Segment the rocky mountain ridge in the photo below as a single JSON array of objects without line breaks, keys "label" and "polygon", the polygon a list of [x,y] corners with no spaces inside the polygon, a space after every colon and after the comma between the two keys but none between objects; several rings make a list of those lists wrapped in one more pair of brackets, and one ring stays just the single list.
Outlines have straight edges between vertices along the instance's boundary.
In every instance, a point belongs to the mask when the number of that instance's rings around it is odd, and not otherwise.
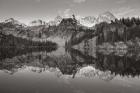
[{"label": "rocky mountain ridge", "polygon": [[[91,27],[95,25],[96,24],[98,24],[102,22],[108,22],[108,23],[112,21],[110,20],[114,21],[116,18],[111,12],[107,11],[108,12],[105,12],[101,14],[100,13],[98,17],[90,16],[80,17],[76,16],[77,21],[82,25],[84,26]],[[53,19],[55,20],[51,20],[48,22],[45,21],[40,19],[31,21],[28,26],[33,26],[48,25],[52,26],[55,25],[59,25],[62,20],[62,19],[66,19],[64,18],[63,17],[58,15],[59,16],[55,16],[57,17]],[[21,23],[13,18],[10,18],[6,20],[2,23],[7,23],[11,22],[12,24],[26,26],[25,24]]]}]

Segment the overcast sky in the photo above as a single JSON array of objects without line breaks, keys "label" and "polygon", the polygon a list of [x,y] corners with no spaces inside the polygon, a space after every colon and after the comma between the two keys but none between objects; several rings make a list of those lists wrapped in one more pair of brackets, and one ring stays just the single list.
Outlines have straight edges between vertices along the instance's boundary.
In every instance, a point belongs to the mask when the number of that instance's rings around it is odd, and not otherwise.
[{"label": "overcast sky", "polygon": [[0,20],[3,20],[11,17],[26,23],[32,20],[37,19],[41,19],[46,21],[51,19],[57,16],[58,15],[67,15],[72,12],[73,13],[80,16],[89,16],[87,15],[95,16],[95,17],[99,14],[108,11],[112,12],[116,17],[125,17],[140,16],[140,0],[0,0]]}]

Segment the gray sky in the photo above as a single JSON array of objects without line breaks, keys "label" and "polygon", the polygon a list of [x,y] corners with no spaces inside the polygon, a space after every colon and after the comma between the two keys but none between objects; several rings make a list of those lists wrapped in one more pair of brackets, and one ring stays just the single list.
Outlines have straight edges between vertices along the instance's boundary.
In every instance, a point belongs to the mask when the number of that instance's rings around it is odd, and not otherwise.
[{"label": "gray sky", "polygon": [[87,15],[95,16],[95,17],[99,14],[108,11],[112,12],[116,17],[125,17],[140,16],[140,0],[0,0],[0,20],[4,20],[11,17],[21,21],[22,22],[28,23],[30,21],[36,19],[41,19],[47,21],[51,19],[52,19],[58,15],[66,15],[72,12],[80,16],[89,16]]}]

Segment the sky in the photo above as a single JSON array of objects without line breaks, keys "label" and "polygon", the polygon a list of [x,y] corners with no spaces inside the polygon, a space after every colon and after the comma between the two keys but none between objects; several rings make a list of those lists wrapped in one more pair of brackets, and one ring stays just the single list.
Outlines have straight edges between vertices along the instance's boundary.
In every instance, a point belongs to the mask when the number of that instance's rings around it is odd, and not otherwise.
[{"label": "sky", "polygon": [[67,16],[72,13],[78,16],[93,16],[97,17],[98,15],[107,11],[109,11],[113,13],[117,18],[126,17],[132,17],[132,16],[136,17],[140,16],[140,0],[0,0],[0,21],[2,21],[9,18],[13,18],[18,20],[27,24],[28,23],[33,20],[40,19],[46,21],[48,21],[54,18],[58,15]]}]

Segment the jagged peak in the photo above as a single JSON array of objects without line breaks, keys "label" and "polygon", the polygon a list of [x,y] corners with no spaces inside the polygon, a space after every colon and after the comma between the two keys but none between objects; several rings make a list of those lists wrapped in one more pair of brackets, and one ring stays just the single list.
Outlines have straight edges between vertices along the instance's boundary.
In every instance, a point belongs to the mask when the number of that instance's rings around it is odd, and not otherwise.
[{"label": "jagged peak", "polygon": [[93,16],[87,16],[80,19],[91,22],[95,22],[96,18]]},{"label": "jagged peak", "polygon": [[12,23],[14,25],[20,25],[25,27],[26,25],[24,23],[18,22],[20,21],[13,19],[15,18],[11,18],[7,19],[3,22],[6,23]]},{"label": "jagged peak", "polygon": [[10,19],[6,19],[5,22],[5,23],[12,22],[16,22],[14,21],[19,22],[13,18],[8,18]]},{"label": "jagged peak", "polygon": [[51,26],[55,25],[59,25],[63,18],[62,16],[58,15],[54,18],[54,19],[48,22],[49,25]]},{"label": "jagged peak", "polygon": [[99,15],[99,17],[103,16],[104,17],[108,17],[117,18],[113,15],[114,14],[109,11],[107,11]]},{"label": "jagged peak", "polygon": [[55,20],[62,20],[63,18],[59,15],[55,17]]},{"label": "jagged peak", "polygon": [[105,12],[99,15],[97,19],[98,23],[103,22],[105,22],[110,23],[112,19],[113,21],[117,18],[110,12],[108,11],[106,12]]},{"label": "jagged peak", "polygon": [[85,17],[81,17],[79,20],[80,24],[87,27],[93,27],[96,23],[96,18],[93,16],[87,16]]},{"label": "jagged peak", "polygon": [[38,20],[34,20],[30,22],[32,23],[41,22],[39,23],[45,22],[40,19],[36,19]]}]

